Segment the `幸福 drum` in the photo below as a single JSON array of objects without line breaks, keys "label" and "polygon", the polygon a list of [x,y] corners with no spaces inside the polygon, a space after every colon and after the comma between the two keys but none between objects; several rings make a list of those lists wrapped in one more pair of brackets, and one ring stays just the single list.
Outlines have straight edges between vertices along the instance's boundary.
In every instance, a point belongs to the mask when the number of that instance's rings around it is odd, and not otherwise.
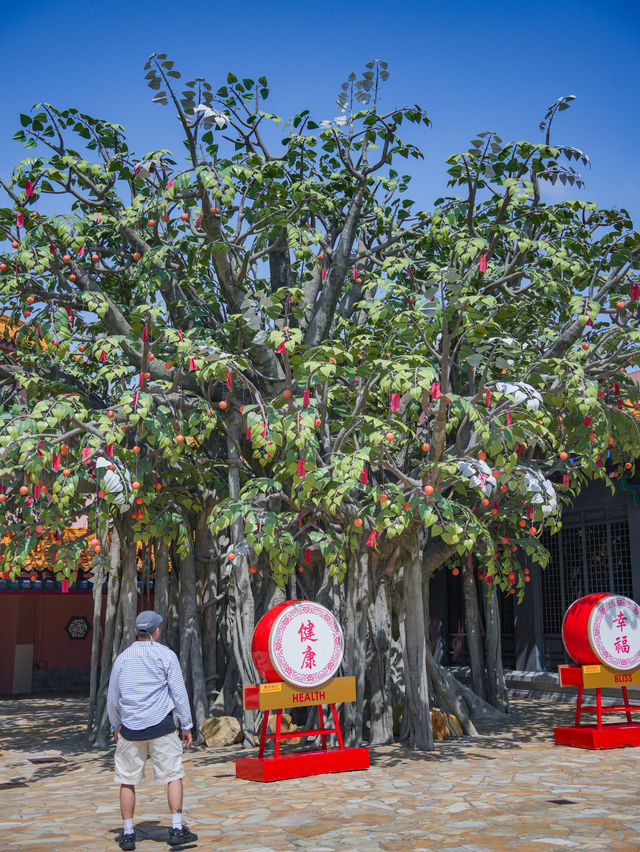
[{"label": "\u5e78\u798f drum", "polygon": [[568,654],[580,665],[601,664],[618,671],[630,671],[640,666],[640,608],[632,599],[607,593],[593,593],[577,600],[568,608],[563,621],[562,631],[563,641]]},{"label": "\u5e78\u798f drum", "polygon": [[344,650],[344,641],[342,631],[336,617],[325,606],[309,601],[288,601],[274,607],[266,613],[256,626],[252,640],[252,656],[258,673],[268,682],[285,681],[294,686],[306,689],[322,685],[335,676],[342,661]]}]

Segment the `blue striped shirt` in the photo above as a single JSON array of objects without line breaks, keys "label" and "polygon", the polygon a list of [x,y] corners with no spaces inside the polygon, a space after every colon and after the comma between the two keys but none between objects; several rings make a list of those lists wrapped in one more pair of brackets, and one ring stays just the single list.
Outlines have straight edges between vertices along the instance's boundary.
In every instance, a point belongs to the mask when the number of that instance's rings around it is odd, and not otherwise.
[{"label": "blue striped shirt", "polygon": [[112,727],[119,728],[123,723],[128,729],[139,730],[158,724],[175,708],[183,731],[193,727],[188,697],[177,656],[170,648],[152,641],[136,641],[118,656],[113,666],[110,678],[107,701],[107,710]]}]

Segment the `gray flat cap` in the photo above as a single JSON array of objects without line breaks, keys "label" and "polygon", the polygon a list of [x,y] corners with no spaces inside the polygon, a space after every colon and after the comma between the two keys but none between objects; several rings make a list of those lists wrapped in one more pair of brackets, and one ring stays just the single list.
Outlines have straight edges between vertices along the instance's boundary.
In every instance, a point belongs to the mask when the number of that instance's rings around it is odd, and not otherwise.
[{"label": "gray flat cap", "polygon": [[138,633],[152,634],[163,622],[163,618],[158,613],[148,610],[139,613],[136,618],[135,624],[135,628]]}]

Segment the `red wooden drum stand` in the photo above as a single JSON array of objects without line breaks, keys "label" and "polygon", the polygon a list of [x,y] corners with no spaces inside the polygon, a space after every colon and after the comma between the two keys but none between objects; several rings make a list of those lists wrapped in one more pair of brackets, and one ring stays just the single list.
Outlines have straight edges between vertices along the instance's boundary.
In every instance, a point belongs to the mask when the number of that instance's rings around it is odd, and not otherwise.
[{"label": "red wooden drum stand", "polygon": [[[633,746],[640,745],[640,724],[632,720],[632,712],[640,710],[640,705],[630,705],[628,695],[627,686],[640,685],[640,669],[630,672],[621,672],[610,669],[603,665],[563,665],[559,667],[560,686],[578,686],[575,726],[554,727],[554,736],[555,744],[591,749],[614,748],[629,745]],[[621,687],[623,703],[608,707],[602,707],[601,688],[612,687]],[[617,723],[603,723],[604,713],[625,713],[627,722]],[[584,706],[583,701],[583,689],[596,689],[596,704]],[[582,724],[583,713],[596,713],[596,724]]]},{"label": "red wooden drum stand", "polygon": [[[344,745],[335,703],[355,700],[355,677],[336,678],[314,690],[302,690],[283,682],[244,686],[244,708],[264,711],[258,757],[244,757],[236,760],[236,777],[248,780],[266,782],[327,773],[370,768],[368,748],[348,748]],[[281,731],[282,711],[287,708],[316,705],[318,716],[318,728],[285,732]],[[283,738],[321,736],[322,749],[305,750],[282,755],[279,750]],[[323,704],[328,704],[331,709],[334,727],[326,728],[324,724]],[[276,733],[268,733],[268,722],[270,711],[276,711]],[[273,739],[275,748],[273,756],[265,756],[266,739]],[[327,737],[334,733],[338,741],[338,748],[328,748]]]}]

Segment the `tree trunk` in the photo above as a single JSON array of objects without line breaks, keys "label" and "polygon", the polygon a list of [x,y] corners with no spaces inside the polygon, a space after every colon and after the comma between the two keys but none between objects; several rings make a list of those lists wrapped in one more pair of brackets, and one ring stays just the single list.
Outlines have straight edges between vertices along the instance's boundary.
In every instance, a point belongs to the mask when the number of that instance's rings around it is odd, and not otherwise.
[{"label": "tree trunk", "polygon": [[218,681],[217,662],[217,603],[218,579],[217,564],[219,560],[219,549],[214,541],[206,522],[206,512],[199,516],[195,539],[196,571],[198,578],[200,606],[199,605],[205,687],[208,708],[214,698]]},{"label": "tree trunk", "polygon": [[366,666],[368,594],[368,556],[366,548],[362,547],[351,555],[347,572],[346,607],[346,625],[345,648],[343,667],[347,676],[356,676],[356,701],[344,704],[344,738],[346,746],[358,746],[362,744]]},{"label": "tree trunk", "polygon": [[191,685],[191,697],[194,719],[194,738],[200,739],[200,725],[207,717],[208,704],[206,697],[204,669],[202,655],[202,645],[196,593],[196,575],[192,531],[188,519],[184,518],[187,533],[186,538],[186,553],[180,560],[180,596],[179,600],[180,620],[180,662],[185,682]]},{"label": "tree trunk", "polygon": [[470,659],[471,678],[473,691],[485,701],[487,697],[483,645],[481,614],[478,599],[473,567],[468,559],[463,558],[462,563],[465,627],[467,643]]},{"label": "tree trunk", "polygon": [[391,661],[392,629],[390,595],[386,573],[381,569],[381,560],[372,555],[369,561],[373,569],[372,587],[375,597],[369,607],[369,631],[373,651],[371,667],[371,692],[369,745],[377,745],[393,743],[393,710],[391,698]]},{"label": "tree trunk", "polygon": [[96,698],[96,719],[94,729],[95,745],[100,748],[108,748],[109,723],[106,708],[106,702],[109,679],[114,656],[114,646],[116,631],[116,621],[121,579],[121,551],[119,534],[114,524],[112,535],[110,557],[110,571],[108,576],[107,597],[105,616],[105,624],[102,648],[101,662],[100,681]]},{"label": "tree trunk", "polygon": [[403,721],[409,748],[424,750],[433,750],[433,739],[429,709],[429,697],[426,662],[425,614],[423,604],[423,593],[422,574],[423,554],[422,529],[418,529],[408,536],[403,549],[403,583],[404,647],[403,651],[405,678],[405,705]]},{"label": "tree trunk", "polygon": [[[102,590],[105,574],[102,556],[96,555],[93,558],[93,607],[91,663],[90,672],[90,689],[87,725],[87,733],[91,738],[94,728],[98,688],[100,643],[102,638],[101,614],[102,608]],[[104,539],[102,545],[104,552],[106,549]]]},{"label": "tree trunk", "polygon": [[505,713],[509,712],[508,693],[504,677],[504,671],[502,662],[500,614],[497,596],[499,592],[492,586],[486,585],[485,590],[486,655],[488,690],[488,699],[493,706]]},{"label": "tree trunk", "polygon": [[130,646],[135,640],[135,620],[137,612],[137,563],[136,542],[129,524],[124,520],[122,524],[122,577],[118,607],[118,618],[121,624],[121,634],[116,651],[116,656]]},{"label": "tree trunk", "polygon": [[169,556],[167,543],[160,539],[156,539],[154,543],[155,576],[154,589],[154,610],[164,619],[160,629],[160,643],[167,644],[167,624],[169,604]]},{"label": "tree trunk", "polygon": [[173,545],[170,549],[171,559],[171,568],[169,588],[167,618],[166,637],[166,643],[178,656],[180,651],[180,621],[179,610],[180,582],[179,558]]}]

